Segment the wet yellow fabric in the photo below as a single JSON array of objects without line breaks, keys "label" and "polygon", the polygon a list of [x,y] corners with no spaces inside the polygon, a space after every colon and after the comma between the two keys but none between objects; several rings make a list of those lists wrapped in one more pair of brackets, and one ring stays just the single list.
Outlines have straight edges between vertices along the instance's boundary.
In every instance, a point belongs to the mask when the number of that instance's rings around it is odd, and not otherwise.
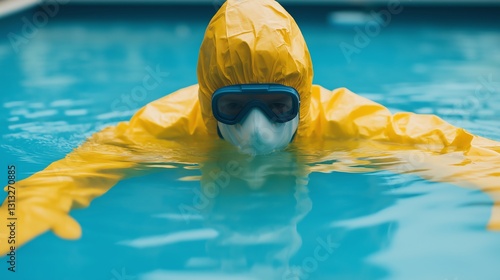
[{"label": "wet yellow fabric", "polygon": [[199,97],[203,118],[210,134],[216,136],[216,121],[212,113],[211,104],[211,96],[216,89],[227,85],[251,83],[277,83],[293,87],[299,92],[301,100],[299,132],[308,130],[309,124],[309,109],[313,72],[311,59],[306,43],[298,26],[288,12],[275,1],[270,0],[258,1],[228,1],[222,6],[209,23],[200,49],[197,72],[199,87]]},{"label": "wet yellow fabric", "polygon": [[[331,91],[312,84],[312,64],[306,44],[295,21],[277,2],[269,0],[227,1],[209,23],[199,54],[198,75],[199,85],[194,85],[170,94],[143,107],[127,122],[123,122],[95,134],[65,158],[53,163],[43,170],[17,183],[17,216],[18,220],[16,248],[49,229],[62,238],[78,238],[81,234],[80,225],[69,216],[70,209],[88,206],[93,199],[103,194],[119,181],[130,176],[138,176],[155,169],[192,166],[203,169],[204,156],[207,151],[215,150],[225,142],[217,138],[216,123],[211,111],[210,99],[213,91],[222,86],[241,83],[279,83],[297,88],[301,98],[300,121],[297,136],[292,144],[305,159],[300,172],[305,175],[314,172],[368,172],[374,170],[335,163],[324,163],[332,159],[347,158],[363,162],[365,158],[380,158],[383,162],[367,161],[381,168],[402,173],[412,172],[430,180],[451,182],[467,187],[478,188],[488,193],[495,203],[488,227],[500,230],[500,142],[475,136],[463,129],[455,127],[436,116],[407,113],[392,114],[385,107],[342,88]],[[8,232],[2,229],[0,233],[0,254],[9,250]],[[5,221],[7,217],[7,204],[5,200],[0,210],[0,219]],[[334,140],[339,150],[322,146]]]}]

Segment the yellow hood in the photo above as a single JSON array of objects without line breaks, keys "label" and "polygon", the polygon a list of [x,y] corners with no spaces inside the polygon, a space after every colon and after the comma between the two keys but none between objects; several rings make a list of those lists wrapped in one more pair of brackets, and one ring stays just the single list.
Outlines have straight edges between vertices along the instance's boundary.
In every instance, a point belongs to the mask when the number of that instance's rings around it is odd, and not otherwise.
[{"label": "yellow hood", "polygon": [[306,130],[310,122],[309,117],[310,98],[313,74],[312,63],[307,46],[298,25],[285,9],[277,2],[273,0],[228,0],[219,10],[209,23],[200,49],[197,72],[199,87],[199,99],[203,118],[209,134],[216,135],[216,121],[212,113],[211,98],[214,91],[221,87],[234,84],[257,83],[277,83],[293,87],[300,93],[301,101],[299,131]]}]

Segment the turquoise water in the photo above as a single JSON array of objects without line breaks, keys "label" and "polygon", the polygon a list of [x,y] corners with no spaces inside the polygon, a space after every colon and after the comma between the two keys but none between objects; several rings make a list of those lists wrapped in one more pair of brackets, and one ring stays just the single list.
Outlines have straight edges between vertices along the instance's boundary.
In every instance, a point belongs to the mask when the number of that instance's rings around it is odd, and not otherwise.
[{"label": "turquoise water", "polygon": [[[187,165],[182,168],[154,168],[154,173],[122,181],[88,207],[70,212],[83,228],[82,239],[75,241],[62,240],[51,233],[43,234],[19,249],[16,274],[8,272],[5,257],[0,259],[0,279],[443,279],[497,279],[500,274],[500,233],[485,230],[492,204],[491,198],[478,190],[461,188],[451,184],[430,182],[411,174],[397,174],[387,171],[348,173],[359,166],[342,145],[333,144],[306,154],[299,153],[300,147],[294,147],[286,152],[244,160],[232,153],[200,155],[200,166]],[[214,7],[201,7],[191,11],[181,7],[137,7],[120,9],[114,16],[106,16],[114,7],[72,7],[67,6],[16,49],[9,42],[8,32],[22,34],[23,16],[31,18],[30,12],[1,19],[0,55],[2,120],[2,164],[16,164],[19,178],[25,178],[63,157],[93,133],[130,117],[138,108],[172,91],[195,83],[197,54],[206,25],[214,11]],[[442,19],[443,10],[404,10],[347,61],[339,47],[340,42],[354,43],[355,25],[338,19],[328,8],[314,9],[290,9],[301,27],[313,58],[316,83],[328,88],[345,87],[387,106],[394,112],[405,111],[435,114],[478,135],[500,140],[500,67],[500,20],[493,20],[498,11],[489,9],[446,9],[448,20]],[[208,196],[200,195],[200,176],[218,168],[225,169],[232,160],[238,161],[241,172],[226,181],[215,181],[219,191]],[[303,174],[319,165],[303,163],[329,151],[335,155],[336,172]],[[158,66],[162,74],[158,78],[158,85],[143,96],[132,95],[132,88],[141,85],[142,78]],[[374,160],[379,151],[372,151]],[[144,161],[153,161],[151,154]]]}]

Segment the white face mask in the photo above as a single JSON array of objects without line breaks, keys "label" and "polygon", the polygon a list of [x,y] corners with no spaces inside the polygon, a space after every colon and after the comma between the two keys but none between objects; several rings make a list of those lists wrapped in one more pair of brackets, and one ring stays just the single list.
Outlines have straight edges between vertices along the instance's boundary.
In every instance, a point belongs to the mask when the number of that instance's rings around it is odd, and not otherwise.
[{"label": "white face mask", "polygon": [[244,153],[253,155],[266,154],[285,148],[290,142],[297,129],[299,120],[298,114],[292,121],[284,123],[277,123],[269,121],[267,117],[258,108],[254,108],[247,116],[243,123],[229,125],[218,122],[218,126],[221,134],[225,140],[236,146]]}]

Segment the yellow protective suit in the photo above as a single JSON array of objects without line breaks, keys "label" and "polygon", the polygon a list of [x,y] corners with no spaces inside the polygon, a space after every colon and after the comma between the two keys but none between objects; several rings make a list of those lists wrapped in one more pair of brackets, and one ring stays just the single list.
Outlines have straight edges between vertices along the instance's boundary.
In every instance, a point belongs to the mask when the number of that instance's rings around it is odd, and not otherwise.
[{"label": "yellow protective suit", "polygon": [[[82,234],[79,225],[68,214],[73,207],[87,207],[93,199],[103,194],[120,180],[162,168],[198,166],[204,173],[203,162],[208,153],[228,144],[218,138],[210,101],[212,93],[222,86],[245,83],[279,83],[296,88],[301,97],[300,120],[297,134],[292,145],[296,153],[301,153],[301,173],[338,171],[349,172],[367,172],[375,169],[358,168],[328,161],[348,157],[360,163],[371,163],[381,168],[398,172],[412,172],[430,180],[453,182],[460,185],[479,188],[488,193],[495,203],[489,225],[490,229],[500,229],[500,143],[473,135],[463,129],[455,127],[436,116],[407,113],[391,114],[387,108],[342,88],[331,91],[312,84],[313,70],[309,52],[301,32],[292,17],[275,0],[230,0],[224,4],[209,23],[200,51],[197,71],[199,83],[170,94],[143,107],[131,119],[97,133],[67,156],[28,178],[17,183],[16,211],[17,223],[16,247],[50,229],[62,238],[77,238]],[[0,254],[9,251],[8,233],[3,227],[0,233]],[[7,201],[0,208],[0,220],[7,220]],[[378,158],[381,162],[362,160],[369,157]]]}]

